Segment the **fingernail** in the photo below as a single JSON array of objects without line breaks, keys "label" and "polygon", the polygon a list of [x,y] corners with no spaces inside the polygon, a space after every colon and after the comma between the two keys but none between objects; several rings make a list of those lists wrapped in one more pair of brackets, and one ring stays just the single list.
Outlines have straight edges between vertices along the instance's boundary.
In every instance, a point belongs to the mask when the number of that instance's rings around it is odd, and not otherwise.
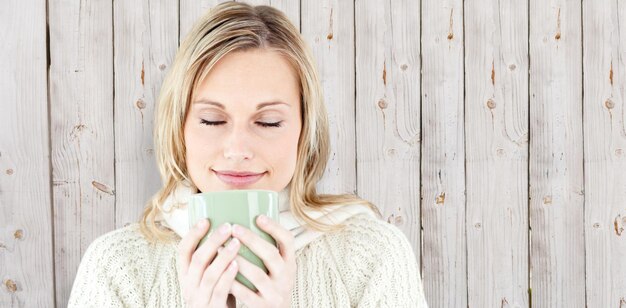
[{"label": "fingernail", "polygon": [[233,234],[237,235],[241,235],[241,231],[242,231],[240,226],[238,225],[233,225],[232,232],[233,230]]},{"label": "fingernail", "polygon": [[231,270],[235,270],[237,268],[237,264],[238,265],[236,260],[233,260],[230,265],[229,268]]},{"label": "fingernail", "polygon": [[233,238],[228,245],[227,248],[232,251],[236,249],[239,243],[239,240],[235,238]]},{"label": "fingernail", "polygon": [[198,225],[199,228],[203,228],[207,226],[208,225],[208,221],[205,219],[201,219],[198,224]]},{"label": "fingernail", "polygon": [[259,219],[258,220],[260,221],[257,221],[261,224],[266,224],[268,220],[266,216],[264,215],[259,215]]},{"label": "fingernail", "polygon": [[224,235],[228,234],[231,228],[230,224],[226,223],[227,224],[222,225],[219,230],[220,233]]}]

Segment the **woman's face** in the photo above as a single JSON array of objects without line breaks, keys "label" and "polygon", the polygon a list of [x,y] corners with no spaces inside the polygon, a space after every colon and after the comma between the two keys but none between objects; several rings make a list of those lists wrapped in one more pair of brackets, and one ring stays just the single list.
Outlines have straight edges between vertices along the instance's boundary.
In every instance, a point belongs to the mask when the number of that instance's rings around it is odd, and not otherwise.
[{"label": "woman's face", "polygon": [[186,148],[186,165],[191,179],[201,192],[219,191],[234,189],[267,189],[279,192],[288,185],[294,173],[297,156],[297,147],[301,128],[299,79],[287,61],[279,53],[263,49],[254,49],[248,51],[232,52],[221,58],[193,93],[190,107],[186,117],[184,128],[184,136]]}]

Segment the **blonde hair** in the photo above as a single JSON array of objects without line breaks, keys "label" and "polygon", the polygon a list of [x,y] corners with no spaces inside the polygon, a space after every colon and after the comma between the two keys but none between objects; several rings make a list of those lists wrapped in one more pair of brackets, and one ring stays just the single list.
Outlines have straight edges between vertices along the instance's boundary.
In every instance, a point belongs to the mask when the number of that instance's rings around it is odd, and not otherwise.
[{"label": "blonde hair", "polygon": [[363,204],[369,207],[380,217],[377,207],[369,202],[351,194],[333,195],[321,195],[316,192],[316,184],[323,175],[330,152],[327,114],[323,101],[320,84],[311,54],[298,31],[283,13],[269,6],[253,6],[244,3],[226,2],[212,8],[199,19],[181,44],[169,72],[162,85],[155,114],[154,139],[157,165],[164,185],[147,203],[140,224],[141,232],[152,242],[173,240],[175,236],[172,231],[158,225],[154,218],[164,211],[162,206],[167,197],[173,192],[179,182],[186,180],[190,182],[185,163],[184,122],[194,89],[217,62],[229,52],[258,48],[267,48],[280,53],[292,66],[300,78],[302,128],[298,146],[296,167],[290,183],[290,211],[307,224],[307,228],[324,232],[340,230],[345,224],[330,225],[319,222],[307,216],[303,209],[323,210],[325,206],[339,204]]}]

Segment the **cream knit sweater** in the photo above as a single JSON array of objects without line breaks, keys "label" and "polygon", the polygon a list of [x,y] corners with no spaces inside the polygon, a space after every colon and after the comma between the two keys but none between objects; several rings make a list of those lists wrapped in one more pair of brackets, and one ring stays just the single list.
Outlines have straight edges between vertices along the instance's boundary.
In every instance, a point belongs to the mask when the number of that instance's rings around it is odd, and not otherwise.
[{"label": "cream knit sweater", "polygon": [[[427,307],[423,292],[415,255],[405,235],[394,226],[365,214],[359,214],[345,221],[346,227],[338,232],[324,234],[307,245],[296,251],[297,272],[292,297],[292,307]],[[185,307],[180,290],[176,267],[176,244],[164,244],[151,245],[139,231],[139,225],[135,223],[108,233],[98,238],[89,246],[80,264],[67,307]],[[236,307],[246,307],[238,302]]]}]

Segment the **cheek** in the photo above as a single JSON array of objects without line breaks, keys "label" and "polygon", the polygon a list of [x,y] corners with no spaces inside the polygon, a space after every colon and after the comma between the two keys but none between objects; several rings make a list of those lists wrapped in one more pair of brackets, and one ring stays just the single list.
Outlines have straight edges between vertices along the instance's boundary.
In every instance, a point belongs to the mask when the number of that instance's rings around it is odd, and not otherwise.
[{"label": "cheek", "polygon": [[187,164],[196,166],[200,164],[204,164],[207,159],[213,155],[212,151],[214,147],[210,146],[209,140],[214,140],[214,138],[208,137],[207,139],[206,132],[201,131],[203,130],[196,126],[191,125],[191,127],[186,127],[184,131],[186,152]]},{"label": "cheek", "polygon": [[187,126],[184,131],[185,144],[186,150],[188,156],[194,156],[194,154],[197,150],[198,147],[201,140],[198,135],[194,128],[189,128],[191,127]]},{"label": "cheek", "polygon": [[[280,142],[273,144],[270,150],[272,154],[273,160],[273,164],[283,173],[290,176],[294,173],[297,157],[297,152],[299,136],[299,131],[294,131],[280,139]],[[283,149],[280,151],[276,151],[276,149]]]}]

